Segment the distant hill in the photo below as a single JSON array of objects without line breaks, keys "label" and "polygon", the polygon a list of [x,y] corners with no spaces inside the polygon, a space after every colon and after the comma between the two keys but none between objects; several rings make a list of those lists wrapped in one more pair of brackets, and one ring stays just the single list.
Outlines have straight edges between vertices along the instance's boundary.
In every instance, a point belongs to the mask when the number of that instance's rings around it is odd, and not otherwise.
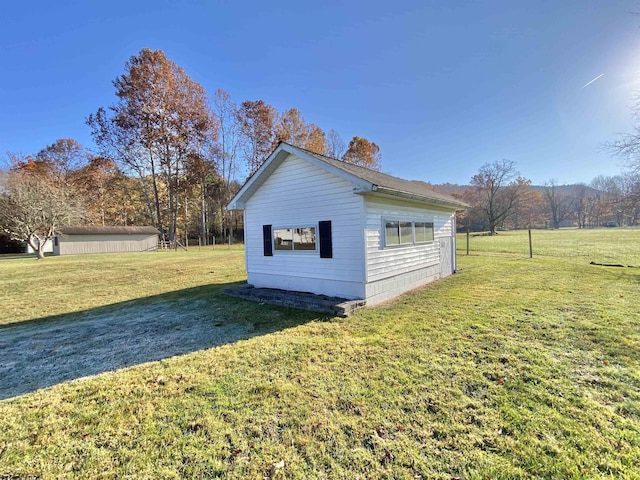
[{"label": "distant hill", "polygon": [[440,193],[450,195],[457,194],[462,195],[467,189],[472,187],[469,185],[462,185],[447,183],[443,184],[429,184],[429,187],[436,191]]},{"label": "distant hill", "polygon": [[[599,191],[591,187],[584,184],[572,184],[568,185],[555,185],[556,192],[561,194],[565,194],[569,196],[574,196],[578,194],[581,189],[586,189],[587,194],[593,194],[600,193]],[[546,186],[531,185],[530,187],[532,190],[544,192]]]},{"label": "distant hill", "polygon": [[[555,188],[557,193],[561,194],[565,194],[569,196],[573,196],[577,195],[580,189],[586,189],[588,194],[595,194],[600,192],[593,188],[583,184],[571,184],[569,185],[556,185]],[[441,193],[450,195],[455,194],[463,194],[468,188],[474,188],[470,185],[462,185],[447,183],[442,184],[430,184],[431,188]],[[547,187],[540,185],[530,185],[531,190],[543,192]]]}]

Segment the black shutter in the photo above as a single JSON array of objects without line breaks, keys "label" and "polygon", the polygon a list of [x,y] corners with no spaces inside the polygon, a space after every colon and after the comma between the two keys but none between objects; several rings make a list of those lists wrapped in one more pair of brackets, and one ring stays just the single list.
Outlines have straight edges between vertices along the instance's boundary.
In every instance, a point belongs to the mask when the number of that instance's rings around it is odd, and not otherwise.
[{"label": "black shutter", "polygon": [[332,258],[332,236],[331,221],[319,221],[319,242],[320,258]]},{"label": "black shutter", "polygon": [[272,241],[272,225],[263,225],[263,244],[264,256],[273,256]]}]

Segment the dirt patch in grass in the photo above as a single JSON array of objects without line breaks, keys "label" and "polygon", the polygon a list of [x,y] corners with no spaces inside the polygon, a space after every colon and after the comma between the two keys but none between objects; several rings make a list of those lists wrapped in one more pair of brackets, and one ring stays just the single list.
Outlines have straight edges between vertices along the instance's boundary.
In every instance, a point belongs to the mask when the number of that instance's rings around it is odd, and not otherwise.
[{"label": "dirt patch in grass", "polygon": [[80,315],[67,315],[57,319],[44,320],[8,326],[0,329],[0,399],[5,399],[69,380],[187,353],[243,339],[257,333],[253,323],[231,318],[225,313],[225,305],[205,300],[161,298],[150,302],[129,302],[116,306],[95,309]]}]

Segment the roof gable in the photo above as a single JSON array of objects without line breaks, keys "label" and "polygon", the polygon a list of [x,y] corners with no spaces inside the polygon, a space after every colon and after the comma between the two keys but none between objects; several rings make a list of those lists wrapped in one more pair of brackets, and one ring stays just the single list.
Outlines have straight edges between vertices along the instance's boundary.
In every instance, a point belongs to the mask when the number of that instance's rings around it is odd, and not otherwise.
[{"label": "roof gable", "polygon": [[228,209],[244,209],[246,202],[282,162],[291,154],[303,159],[331,173],[352,183],[355,193],[375,193],[400,197],[416,201],[444,206],[456,209],[465,209],[468,205],[452,197],[431,190],[424,181],[406,180],[328,157],[286,143],[282,141],[257,171],[249,178],[227,206]]}]

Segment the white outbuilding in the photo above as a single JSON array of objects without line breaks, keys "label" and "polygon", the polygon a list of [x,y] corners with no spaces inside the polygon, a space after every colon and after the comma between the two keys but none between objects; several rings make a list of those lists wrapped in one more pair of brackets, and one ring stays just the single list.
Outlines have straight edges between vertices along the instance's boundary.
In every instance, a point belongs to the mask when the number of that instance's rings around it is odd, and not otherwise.
[{"label": "white outbuilding", "polygon": [[159,231],[155,228],[150,226],[71,226],[58,228],[53,239],[53,255],[65,255],[86,254],[157,251]]},{"label": "white outbuilding", "polygon": [[340,298],[365,300],[367,305],[377,304],[437,279],[451,275],[456,270],[455,211],[467,208],[466,203],[430,190],[425,182],[405,180],[307,151],[283,142],[271,154],[255,174],[251,176],[228,205],[229,209],[244,210],[247,282],[257,288],[269,288],[326,295]]},{"label": "white outbuilding", "polygon": [[[43,248],[43,253],[53,253],[53,241],[54,240],[50,239],[45,241]],[[26,253],[30,254],[34,254],[37,253],[37,250],[34,250],[28,242],[26,248]],[[38,246],[40,241],[36,238],[34,238],[32,239],[36,246]]]}]

